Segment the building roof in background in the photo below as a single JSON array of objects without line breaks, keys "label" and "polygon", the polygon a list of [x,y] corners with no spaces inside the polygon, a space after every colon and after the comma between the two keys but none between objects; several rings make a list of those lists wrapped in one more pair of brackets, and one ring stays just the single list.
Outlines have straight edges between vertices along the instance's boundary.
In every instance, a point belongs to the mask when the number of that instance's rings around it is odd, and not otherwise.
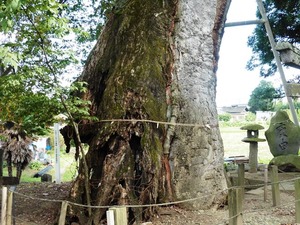
[{"label": "building roof in background", "polygon": [[239,104],[235,105],[221,107],[223,108],[221,110],[226,113],[234,114],[238,114],[243,113],[248,111],[248,106],[245,104]]}]

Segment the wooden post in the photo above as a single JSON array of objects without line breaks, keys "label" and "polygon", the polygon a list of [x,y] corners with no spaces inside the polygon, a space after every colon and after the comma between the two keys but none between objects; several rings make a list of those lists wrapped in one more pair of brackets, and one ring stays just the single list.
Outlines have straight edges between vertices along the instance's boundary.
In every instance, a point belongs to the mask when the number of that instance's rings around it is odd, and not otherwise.
[{"label": "wooden post", "polygon": [[265,165],[264,170],[264,200],[266,203],[267,199],[267,192],[268,178],[268,165]]},{"label": "wooden post", "polygon": [[60,170],[60,154],[59,137],[59,125],[58,123],[54,123],[54,142],[55,158],[55,180],[57,184],[59,184],[61,183]]},{"label": "wooden post", "polygon": [[231,189],[229,189],[228,204],[229,202],[229,225],[242,225],[243,223],[242,216],[241,211],[242,213],[242,190],[239,186],[239,188]]},{"label": "wooden post", "polygon": [[114,207],[110,209],[114,211],[114,215],[115,225],[126,225],[128,224],[127,217],[127,212],[126,207]]},{"label": "wooden post", "polygon": [[245,21],[233,22],[229,22],[225,23],[225,27],[243,26],[246,25],[261,24],[263,24],[265,21],[261,19],[257,20],[251,20]]},{"label": "wooden post", "polygon": [[3,153],[4,151],[2,147],[2,143],[0,139],[0,186],[4,185],[3,184]]},{"label": "wooden post", "polygon": [[7,207],[7,214],[6,223],[7,225],[11,225],[12,223],[12,214],[13,198],[13,192],[8,190]]},{"label": "wooden post", "polygon": [[286,95],[289,97],[300,97],[300,84],[296,83],[288,83],[287,86],[287,91]]},{"label": "wooden post", "polygon": [[242,193],[243,193],[241,188],[237,188],[236,191],[236,206],[237,210],[236,225],[241,225],[243,224],[242,213],[242,201],[243,203],[242,198],[243,200]]},{"label": "wooden post", "polygon": [[1,215],[1,225],[8,225],[6,224],[6,220],[7,204],[7,196],[8,190],[6,186],[2,186],[2,200]]},{"label": "wooden post", "polygon": [[61,207],[61,211],[59,219],[59,225],[65,225],[65,220],[67,211],[68,203],[67,201],[63,201]]},{"label": "wooden post", "polygon": [[295,182],[295,208],[296,214],[295,212],[296,216],[296,223],[300,223],[300,179],[297,179]]},{"label": "wooden post", "polygon": [[278,171],[278,167],[276,165],[272,165],[271,168],[272,188],[272,192],[273,206],[278,206],[280,203],[280,193],[279,186]]},{"label": "wooden post", "polygon": [[234,225],[233,222],[233,216],[236,214],[234,210],[235,210],[234,203],[234,190],[230,188],[228,191],[228,201],[229,217],[229,225]]},{"label": "wooden post", "polygon": [[280,52],[280,58],[282,62],[286,65],[299,69],[300,69],[300,50],[292,45],[291,43],[287,42],[278,42],[276,46],[276,50]]},{"label": "wooden post", "polygon": [[245,187],[245,167],[244,163],[239,163],[238,166],[238,185],[241,189],[242,200],[244,199]]},{"label": "wooden post", "polygon": [[107,221],[107,225],[115,225],[114,218],[114,210],[109,209],[109,210],[106,211]]}]

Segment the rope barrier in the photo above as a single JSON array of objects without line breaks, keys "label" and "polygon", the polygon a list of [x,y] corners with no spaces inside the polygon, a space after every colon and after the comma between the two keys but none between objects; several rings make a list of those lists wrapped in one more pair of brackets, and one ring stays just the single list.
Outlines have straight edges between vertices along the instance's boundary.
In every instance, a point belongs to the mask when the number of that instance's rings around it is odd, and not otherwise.
[{"label": "rope barrier", "polygon": [[[15,194],[24,198],[26,198],[34,200],[52,202],[58,203],[62,203],[63,201],[67,202],[67,204],[75,206],[88,208],[89,207],[95,209],[107,209],[113,207],[139,208],[155,207],[166,206],[176,205],[178,204],[196,201],[202,199],[224,193],[236,188],[241,187],[241,186],[233,186],[228,188],[220,190],[217,192],[209,194],[205,194],[205,196],[203,196],[176,201],[164,203],[149,204],[139,205],[121,205],[123,206],[118,205],[96,206],[90,206],[69,201],[53,199],[48,199],[31,196],[20,193],[16,191],[10,191]],[[284,207],[289,207],[300,201],[300,198],[299,200],[295,200],[289,203],[283,204],[278,205],[280,206],[273,207],[269,209],[265,208],[264,209],[260,208],[261,209],[250,210],[244,211],[240,213],[229,218],[224,218],[224,222],[225,222],[240,215],[247,215],[259,212],[273,212]],[[276,182],[268,182],[267,185],[277,184],[290,183],[300,179],[300,177],[296,177],[294,178],[293,178]],[[246,185],[242,186],[244,188],[250,188],[252,189],[256,187],[260,187],[264,186],[264,183],[260,183],[262,184]],[[221,221],[220,225],[223,222]]]},{"label": "rope barrier", "polygon": [[[205,195],[205,196],[198,197],[182,200],[165,203],[148,204],[140,205],[122,205],[122,207],[134,208],[143,207],[144,207],[167,206],[190,202],[206,198],[215,195],[220,194],[239,187],[248,188],[261,187],[265,184],[261,183],[263,184],[258,184],[239,186],[233,186],[219,191],[215,193]],[[21,196],[25,198],[29,198],[35,200],[45,201],[52,202],[60,202],[60,203],[65,200],[46,199],[25,195],[16,191],[11,191],[15,194]],[[118,207],[119,205],[96,206],[90,206],[73,202],[69,201],[67,201],[69,204],[82,207],[101,208],[103,208]],[[294,178],[286,180],[275,182],[269,182],[267,183],[268,185],[292,182],[293,181],[300,179],[300,177],[296,178]]]},{"label": "rope barrier", "polygon": [[[182,200],[165,203],[148,204],[140,205],[122,205],[122,207],[133,208],[156,207],[159,206],[167,206],[179,204],[183,203],[190,202],[202,199],[202,198],[206,198],[213,195],[217,195],[216,194],[215,192],[214,194],[209,194],[205,196],[198,197]],[[88,208],[88,207],[93,208],[100,209],[114,207],[120,207],[120,205],[116,205],[98,206],[90,206],[82,204],[69,201],[66,202],[71,205],[78,206]],[[18,192],[14,191],[13,192],[14,194],[27,198],[35,200],[45,201],[50,202],[62,202],[66,200],[57,200],[45,199],[36,197],[28,196]],[[229,188],[227,188],[219,191],[216,193],[221,193],[220,194],[227,191],[233,187]]]},{"label": "rope barrier", "polygon": [[100,120],[96,122],[92,123],[88,123],[84,125],[89,125],[99,123],[105,123],[124,122],[141,122],[152,123],[157,125],[157,128],[160,124],[167,125],[175,126],[194,127],[198,127],[211,129],[213,127],[219,127],[219,124],[208,124],[208,123],[204,125],[203,124],[189,123],[177,123],[171,122],[159,121],[144,119],[103,119],[105,120]]},{"label": "rope barrier", "polygon": [[[72,204],[72,205],[84,207],[99,208],[121,207],[131,208],[135,208],[139,207],[142,208],[146,207],[163,206],[174,205],[187,202],[198,200],[205,197],[207,197],[210,195],[207,195],[203,197],[192,198],[184,200],[171,202],[169,203],[150,204],[142,205],[132,205],[112,206],[89,206],[68,201],[67,200],[68,204]],[[233,217],[224,218],[224,220],[219,223],[220,225],[225,223],[227,221],[240,215],[245,215],[260,212],[266,212],[271,211],[271,212],[277,209],[279,209],[283,207],[290,206],[295,204],[295,202],[300,201],[300,200],[295,200],[294,202],[280,205],[280,206],[269,208],[271,209],[261,209],[244,211],[238,214],[231,216]],[[60,203],[64,200],[53,200],[40,198],[31,196],[27,196],[23,194],[13,191],[13,193],[21,196],[35,200],[38,200],[52,202],[60,202]],[[219,191],[221,193],[235,188],[239,186],[235,186]],[[290,179],[289,182],[290,182],[296,179]],[[31,223],[35,223],[36,222],[30,221]]]},{"label": "rope barrier", "polygon": [[63,200],[49,199],[42,198],[30,196],[14,191],[10,191],[13,192],[15,194],[28,199],[43,201],[50,202],[59,202],[59,203],[63,202]]}]

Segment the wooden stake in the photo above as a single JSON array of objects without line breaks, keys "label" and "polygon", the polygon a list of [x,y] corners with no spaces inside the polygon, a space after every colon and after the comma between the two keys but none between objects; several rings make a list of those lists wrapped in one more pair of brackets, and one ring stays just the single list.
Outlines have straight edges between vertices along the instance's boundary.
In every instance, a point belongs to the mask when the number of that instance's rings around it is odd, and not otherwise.
[{"label": "wooden stake", "polygon": [[272,165],[271,168],[272,187],[272,192],[273,206],[278,206],[280,203],[280,193],[279,186],[278,171],[278,167],[276,165]]},{"label": "wooden stake", "polygon": [[236,208],[237,214],[236,221],[236,225],[243,225],[242,212],[242,208],[243,196],[243,192],[241,188],[237,188],[236,191],[236,206],[237,210]]},{"label": "wooden stake", "polygon": [[242,200],[244,199],[245,187],[245,167],[244,163],[240,163],[239,165],[238,163],[238,185],[241,189],[241,192]]},{"label": "wooden stake", "polygon": [[2,186],[2,200],[1,215],[1,225],[8,225],[6,224],[6,220],[7,204],[7,196],[8,190],[6,186]]},{"label": "wooden stake", "polygon": [[229,216],[229,225],[234,225],[233,220],[234,222],[233,218],[234,220],[233,216],[235,215],[234,198],[234,191],[233,189],[229,189],[228,192],[228,200]]},{"label": "wooden stake", "polygon": [[7,214],[6,223],[7,225],[11,225],[12,223],[12,214],[13,198],[13,192],[8,190],[7,207]]},{"label": "wooden stake", "polygon": [[266,203],[267,199],[267,191],[268,177],[268,165],[265,165],[264,170],[264,200]]},{"label": "wooden stake", "polygon": [[114,218],[114,210],[110,210],[112,209],[106,211],[107,221],[107,225],[115,225]]},{"label": "wooden stake", "polygon": [[296,223],[300,223],[300,179],[299,179],[295,181],[295,208],[296,214],[295,212],[296,216]]},{"label": "wooden stake", "polygon": [[238,187],[240,188],[230,189],[229,190],[228,202],[229,204],[229,225],[242,225],[243,223],[242,216],[241,211],[242,213],[242,188]]},{"label": "wooden stake", "polygon": [[59,225],[65,225],[65,220],[67,211],[68,203],[67,201],[63,201],[61,207],[61,211],[59,219]]},{"label": "wooden stake", "polygon": [[0,142],[0,184],[2,187],[3,183],[3,153],[4,151],[1,144],[1,140]]},{"label": "wooden stake", "polygon": [[128,224],[127,219],[127,212],[126,207],[115,207],[110,209],[114,211],[114,215],[115,225],[126,225]]}]

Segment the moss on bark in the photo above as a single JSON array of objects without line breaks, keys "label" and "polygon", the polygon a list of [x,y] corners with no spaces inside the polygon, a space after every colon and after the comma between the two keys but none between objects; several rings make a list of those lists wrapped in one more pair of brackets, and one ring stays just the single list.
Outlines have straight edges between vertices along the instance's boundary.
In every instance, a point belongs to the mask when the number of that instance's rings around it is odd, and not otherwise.
[{"label": "moss on bark", "polygon": [[[107,119],[129,119],[166,121],[167,115],[166,88],[170,81],[173,58],[169,41],[172,34],[172,26],[176,9],[176,1],[166,0],[143,1],[139,0],[126,0],[119,8],[115,8],[102,33],[98,42],[90,55],[83,74],[79,79],[88,83],[89,92],[82,97],[92,101],[91,114],[102,120]],[[164,184],[161,180],[162,172],[161,158],[163,154],[163,144],[166,131],[164,126],[142,122],[125,122],[101,123],[93,126],[94,130],[92,137],[87,141],[89,148],[86,158],[89,166],[91,193],[94,205],[135,204],[152,204],[158,201],[158,194]],[[106,209],[94,209],[93,218],[87,219],[81,209],[72,208],[72,214],[78,217],[83,224],[89,220],[99,225]],[[73,200],[80,203],[85,203],[83,191],[83,168],[80,166],[79,175],[73,186]],[[154,209],[148,208],[140,213],[141,209],[129,209],[130,220],[150,218]],[[80,134],[83,136],[92,130],[84,128],[89,124],[80,126]]]}]

